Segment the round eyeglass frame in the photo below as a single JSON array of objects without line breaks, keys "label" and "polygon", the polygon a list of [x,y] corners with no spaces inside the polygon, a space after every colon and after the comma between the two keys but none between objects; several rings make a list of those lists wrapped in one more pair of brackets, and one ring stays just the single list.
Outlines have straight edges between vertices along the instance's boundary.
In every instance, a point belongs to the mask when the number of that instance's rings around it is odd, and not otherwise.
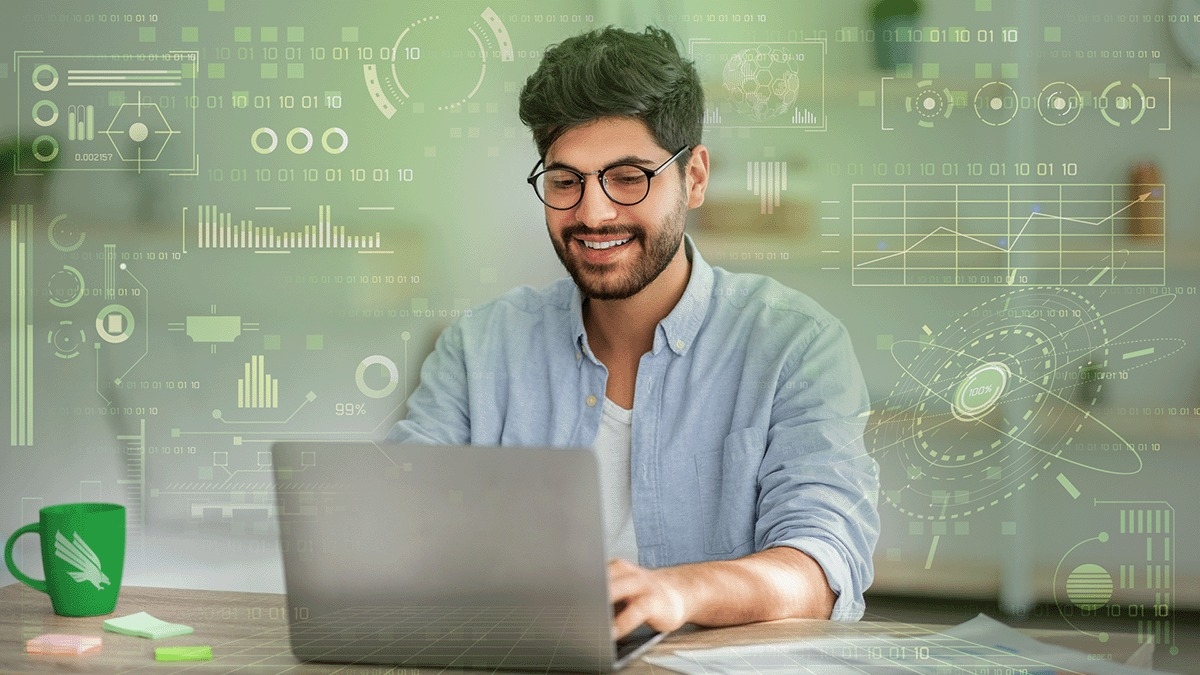
[{"label": "round eyeglass frame", "polygon": [[[566,167],[554,167],[536,171],[543,163],[545,159],[539,159],[531,171],[530,175],[526,180],[530,184],[539,200],[549,208],[562,211],[573,209],[581,202],[586,185],[586,177],[595,175],[605,196],[615,203],[624,206],[632,206],[640,203],[648,197],[650,190],[651,180],[680,158],[685,153],[696,146],[684,145],[662,164],[653,170],[636,164],[626,163],[614,164],[593,172],[582,172]],[[537,187],[536,181],[549,171],[566,171],[575,175],[579,178],[581,187],[576,201],[570,205],[565,207],[555,206],[547,202],[543,197]],[[619,167],[628,167],[638,169],[646,175],[646,192],[638,200],[631,202],[624,202],[615,198],[608,192],[605,174],[610,170]]]}]

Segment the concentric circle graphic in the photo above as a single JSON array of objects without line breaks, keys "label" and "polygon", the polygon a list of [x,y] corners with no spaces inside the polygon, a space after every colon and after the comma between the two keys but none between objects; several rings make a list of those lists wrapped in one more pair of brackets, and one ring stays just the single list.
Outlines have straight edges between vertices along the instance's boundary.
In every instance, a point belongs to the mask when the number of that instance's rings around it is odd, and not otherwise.
[{"label": "concentric circle graphic", "polygon": [[[1154,296],[1105,313],[1081,294],[1060,287],[1026,287],[981,303],[938,332],[924,327],[924,339],[894,341],[891,354],[904,373],[886,400],[876,405],[876,418],[865,439],[882,469],[881,499],[911,517],[930,520],[961,518],[998,504],[1024,488],[1056,462],[1113,475],[1131,475],[1141,470],[1142,460],[1133,446],[1094,414],[1104,383],[1094,381],[1097,371],[1127,377],[1128,370],[1165,357],[1183,348],[1177,340],[1116,341],[1164,310],[1175,298],[1171,295]],[[1084,431],[1111,435],[1114,452],[1086,452],[1085,445],[1074,441]]]}]

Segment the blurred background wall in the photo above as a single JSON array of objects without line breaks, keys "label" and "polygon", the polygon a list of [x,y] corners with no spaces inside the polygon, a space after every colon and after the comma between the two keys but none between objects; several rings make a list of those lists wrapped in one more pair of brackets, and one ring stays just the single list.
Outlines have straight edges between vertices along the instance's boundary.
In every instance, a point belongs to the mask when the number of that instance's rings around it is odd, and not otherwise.
[{"label": "blurred background wall", "polygon": [[[378,438],[398,416],[435,335],[463,312],[517,284],[543,285],[563,274],[544,233],[541,207],[523,180],[538,157],[516,114],[516,95],[547,45],[598,25],[661,26],[675,34],[704,77],[713,179],[707,202],[688,225],[708,261],[732,269],[767,274],[816,298],[847,323],[870,386],[874,412],[866,443],[883,468],[883,534],[876,553],[876,591],[996,599],[1013,611],[1050,601],[1081,617],[1123,611],[1166,623],[1176,609],[1200,607],[1195,454],[1200,433],[1198,150],[1200,19],[1185,1],[926,0],[922,3],[782,1],[342,3],[196,0],[185,2],[5,4],[0,21],[4,220],[8,233],[4,441],[0,446],[0,534],[35,520],[41,505],[103,499],[130,507],[129,584],[281,591],[268,450],[272,439]],[[37,570],[37,545],[28,538],[17,547],[24,566]]]}]

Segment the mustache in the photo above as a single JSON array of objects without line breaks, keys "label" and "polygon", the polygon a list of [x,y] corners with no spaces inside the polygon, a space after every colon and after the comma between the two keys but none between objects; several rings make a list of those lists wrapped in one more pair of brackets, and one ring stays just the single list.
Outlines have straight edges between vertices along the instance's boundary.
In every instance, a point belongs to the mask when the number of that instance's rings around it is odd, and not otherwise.
[{"label": "mustache", "polygon": [[589,227],[581,223],[577,223],[566,227],[562,230],[561,236],[564,241],[583,234],[597,236],[626,236],[636,238],[640,237],[644,234],[641,227],[630,225],[613,225],[598,227]]}]

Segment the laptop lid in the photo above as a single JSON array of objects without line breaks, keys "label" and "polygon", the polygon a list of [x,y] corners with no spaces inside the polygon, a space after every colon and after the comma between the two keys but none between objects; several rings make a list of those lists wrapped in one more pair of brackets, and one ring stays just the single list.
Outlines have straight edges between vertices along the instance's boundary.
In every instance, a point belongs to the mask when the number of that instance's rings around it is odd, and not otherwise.
[{"label": "laptop lid", "polygon": [[649,644],[618,660],[610,632],[611,623],[597,465],[594,454],[586,449],[400,445],[370,442],[278,442],[272,449],[293,652],[300,660],[440,667],[607,671],[621,666]]}]

